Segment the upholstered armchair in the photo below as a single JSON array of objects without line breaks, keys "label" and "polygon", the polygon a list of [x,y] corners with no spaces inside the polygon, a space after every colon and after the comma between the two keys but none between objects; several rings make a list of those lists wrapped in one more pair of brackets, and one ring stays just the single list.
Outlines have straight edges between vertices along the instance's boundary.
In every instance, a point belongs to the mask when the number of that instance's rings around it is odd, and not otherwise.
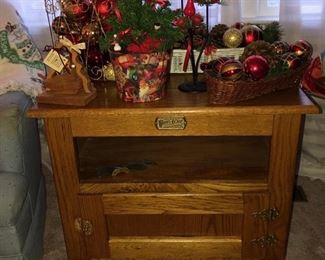
[{"label": "upholstered armchair", "polygon": [[2,0],[0,4],[0,260],[4,259],[8,260],[16,259],[37,260],[42,258],[43,238],[45,218],[45,190],[44,179],[41,172],[41,157],[37,121],[26,117],[26,112],[32,105],[32,98],[39,88],[37,78],[33,76],[38,74],[35,69],[41,69],[41,62],[35,59],[40,56],[33,46],[26,30],[22,25],[18,16],[12,7]]}]

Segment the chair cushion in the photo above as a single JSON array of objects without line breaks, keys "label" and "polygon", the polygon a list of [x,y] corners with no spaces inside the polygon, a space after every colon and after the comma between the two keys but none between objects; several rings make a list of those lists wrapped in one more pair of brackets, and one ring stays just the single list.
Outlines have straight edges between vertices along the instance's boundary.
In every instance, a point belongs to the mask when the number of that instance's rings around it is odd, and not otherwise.
[{"label": "chair cushion", "polygon": [[12,225],[16,225],[18,214],[21,210],[27,195],[28,189],[27,181],[25,177],[19,174],[5,173],[1,173],[0,176],[0,227]]},{"label": "chair cushion", "polygon": [[21,92],[11,92],[4,95],[0,95],[0,162],[0,171],[13,172],[23,172],[24,169],[23,164],[23,143],[22,128],[23,118],[27,109],[31,106],[31,101],[27,98],[25,94]]},{"label": "chair cushion", "polygon": [[31,202],[28,193],[28,185],[25,177],[19,174],[6,173],[2,172],[0,175],[0,242],[0,255],[15,255],[22,251],[32,220],[32,211]]}]

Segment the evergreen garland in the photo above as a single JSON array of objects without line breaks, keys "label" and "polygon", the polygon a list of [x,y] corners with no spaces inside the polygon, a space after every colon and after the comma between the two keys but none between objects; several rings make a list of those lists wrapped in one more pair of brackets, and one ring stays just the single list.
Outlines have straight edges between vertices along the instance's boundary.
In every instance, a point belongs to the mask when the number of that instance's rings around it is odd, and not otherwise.
[{"label": "evergreen garland", "polygon": [[280,41],[282,37],[283,33],[282,27],[281,26],[279,22],[275,21],[273,21],[273,22],[262,25],[257,25],[262,29],[263,33],[263,40],[269,43],[272,43],[276,41]]},{"label": "evergreen garland", "polygon": [[[105,50],[109,49],[114,41],[114,35],[119,35],[119,33],[129,29],[130,32],[122,36],[118,41],[124,51],[129,44],[134,43],[140,45],[148,37],[157,40],[161,40],[159,50],[166,50],[171,49],[176,41],[181,40],[184,36],[180,29],[173,26],[175,19],[181,15],[180,11],[174,11],[169,8],[156,7],[139,0],[117,0],[118,8],[122,15],[122,21],[118,21],[115,17],[109,17],[105,22],[112,26],[112,30],[106,33],[106,37],[102,38],[100,43],[101,49]],[[155,25],[160,28],[155,30]]]}]

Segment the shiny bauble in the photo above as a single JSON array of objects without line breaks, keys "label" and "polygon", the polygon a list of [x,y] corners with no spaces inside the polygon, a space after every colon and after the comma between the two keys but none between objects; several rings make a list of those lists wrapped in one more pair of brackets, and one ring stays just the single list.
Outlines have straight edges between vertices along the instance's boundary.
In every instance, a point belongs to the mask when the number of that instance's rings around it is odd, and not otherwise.
[{"label": "shiny bauble", "polygon": [[228,60],[232,60],[230,58],[226,57],[220,57],[215,60],[210,62],[211,64],[212,69],[215,73],[219,74],[221,72],[221,68],[225,62],[230,61]]},{"label": "shiny bauble", "polygon": [[283,41],[276,41],[271,44],[272,52],[278,55],[281,55],[290,51],[290,46],[287,42]]},{"label": "shiny bauble", "polygon": [[87,64],[94,65],[98,65],[102,66],[103,64],[103,60],[102,53],[96,48],[92,48],[90,47],[88,51],[87,58],[86,56],[87,62]]},{"label": "shiny bauble", "polygon": [[224,33],[223,37],[223,41],[225,45],[226,46],[230,48],[237,48],[242,42],[243,38],[242,34],[240,30],[235,28],[230,28]]},{"label": "shiny bauble", "polygon": [[104,65],[102,70],[103,72],[103,79],[106,80],[114,81],[115,79],[115,75],[113,67],[111,63],[107,63],[109,64]]},{"label": "shiny bauble", "polygon": [[192,25],[195,26],[200,26],[203,22],[203,18],[200,14],[196,14],[191,17]]},{"label": "shiny bauble", "polygon": [[202,62],[200,65],[200,69],[203,71],[209,70],[212,69],[212,64],[209,62]]},{"label": "shiny bauble", "polygon": [[93,21],[83,26],[81,30],[81,34],[84,41],[89,42],[87,41],[92,41],[98,39],[98,38],[100,34],[100,29],[98,23],[95,21]]},{"label": "shiny bauble", "polygon": [[66,14],[69,20],[73,20],[81,22],[87,20],[90,9],[90,5],[89,5],[84,2],[75,2],[77,3],[72,3],[62,6],[62,10],[64,14]]},{"label": "shiny bauble", "polygon": [[82,36],[80,33],[81,32],[75,31],[71,31],[65,35],[66,38],[70,40],[73,44],[81,43],[83,41]]},{"label": "shiny bauble", "polygon": [[221,66],[220,73],[222,78],[226,80],[232,80],[234,81],[239,79],[243,74],[243,66],[241,62],[236,60],[228,60]]},{"label": "shiny bauble", "polygon": [[54,18],[52,24],[52,28],[55,33],[59,35],[65,35],[67,34],[69,30],[66,20],[63,16],[58,16]]},{"label": "shiny bauble", "polygon": [[263,78],[268,74],[269,70],[269,65],[266,59],[263,57],[259,55],[252,55],[245,59],[245,60],[243,63],[245,73],[252,79],[255,80],[259,80]]},{"label": "shiny bauble", "polygon": [[281,60],[280,61],[283,68],[283,69],[288,70],[294,70],[298,68],[301,65],[302,61],[295,53],[285,53],[281,56]]},{"label": "shiny bauble", "polygon": [[110,14],[111,10],[111,1],[107,0],[97,0],[96,5],[96,10],[100,19],[104,19],[103,20],[108,18]]},{"label": "shiny bauble", "polygon": [[243,35],[243,42],[245,46],[246,46],[251,43],[255,41],[262,40],[263,40],[262,30],[259,27],[255,25],[245,25],[241,30],[241,31]]},{"label": "shiny bauble", "polygon": [[296,54],[299,58],[306,60],[310,59],[313,53],[313,48],[311,44],[308,41],[304,40],[299,40],[290,46],[291,51]]}]

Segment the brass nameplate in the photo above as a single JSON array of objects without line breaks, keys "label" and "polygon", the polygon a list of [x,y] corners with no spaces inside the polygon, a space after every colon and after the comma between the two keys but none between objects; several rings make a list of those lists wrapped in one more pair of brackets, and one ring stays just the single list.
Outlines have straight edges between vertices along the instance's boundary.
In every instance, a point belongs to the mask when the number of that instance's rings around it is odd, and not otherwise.
[{"label": "brass nameplate", "polygon": [[187,122],[185,118],[186,117],[160,117],[156,119],[155,124],[157,129],[160,130],[183,130],[186,128]]}]

